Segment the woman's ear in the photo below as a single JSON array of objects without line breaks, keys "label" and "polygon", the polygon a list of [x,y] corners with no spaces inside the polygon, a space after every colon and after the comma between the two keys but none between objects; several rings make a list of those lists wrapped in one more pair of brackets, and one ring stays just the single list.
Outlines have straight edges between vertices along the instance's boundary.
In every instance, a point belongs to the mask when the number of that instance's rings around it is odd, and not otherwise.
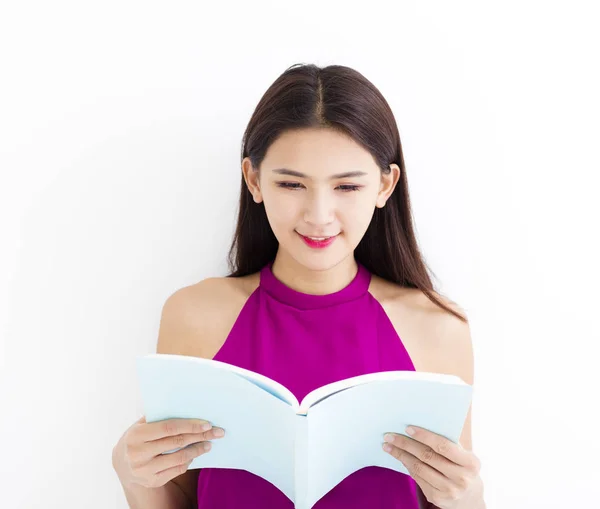
[{"label": "woman's ear", "polygon": [[382,209],[391,194],[392,194],[399,180],[400,174],[400,167],[394,163],[389,165],[391,170],[388,174],[381,174],[381,181],[380,190],[377,197],[376,206]]},{"label": "woman's ear", "polygon": [[262,201],[262,194],[260,190],[260,184],[259,180],[260,172],[253,169],[250,157],[245,157],[242,162],[242,170],[244,179],[248,188],[250,192],[253,196],[254,202],[259,203]]}]

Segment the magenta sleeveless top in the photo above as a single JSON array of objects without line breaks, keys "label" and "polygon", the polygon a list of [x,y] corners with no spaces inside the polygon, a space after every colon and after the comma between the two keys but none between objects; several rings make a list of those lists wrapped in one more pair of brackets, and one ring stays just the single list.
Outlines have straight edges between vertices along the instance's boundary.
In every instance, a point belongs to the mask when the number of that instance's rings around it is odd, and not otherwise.
[{"label": "magenta sleeveless top", "polygon": [[[272,261],[260,270],[260,283],[244,304],[226,340],[213,358],[266,375],[287,387],[299,401],[309,392],[323,385],[353,376],[388,370],[415,370],[411,358],[381,305],[368,291],[371,274],[358,260],[358,272],[352,281],[340,291],[324,295],[307,294],[296,291],[279,281],[271,271]],[[415,483],[409,475],[381,467],[369,466],[352,473],[314,504],[313,509],[419,509]],[[246,470],[217,468],[201,468],[199,474],[197,492],[199,509],[294,509],[294,503],[270,482]]]}]

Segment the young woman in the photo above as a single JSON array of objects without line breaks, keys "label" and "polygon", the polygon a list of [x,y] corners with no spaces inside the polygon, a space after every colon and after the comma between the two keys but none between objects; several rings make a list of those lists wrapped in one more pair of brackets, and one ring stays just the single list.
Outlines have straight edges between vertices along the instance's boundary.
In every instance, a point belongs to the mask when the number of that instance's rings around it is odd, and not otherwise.
[{"label": "young woman", "polygon": [[[472,385],[474,366],[468,321],[457,304],[435,292],[414,236],[406,173],[398,129],[389,105],[373,84],[354,69],[342,66],[295,65],[287,69],[263,95],[244,133],[241,167],[242,172],[238,221],[229,256],[231,272],[227,277],[213,277],[179,290],[167,299],[162,313],[157,352],[199,356],[228,362],[266,375],[287,386],[300,401],[309,391],[336,380],[378,371],[413,370],[453,374]],[[247,508],[293,509],[293,503],[271,483],[245,470],[210,468],[186,470],[194,456],[209,453],[201,447],[212,439],[227,440],[217,422],[209,432],[197,428],[192,419],[171,420],[171,425],[145,422],[143,417],[126,432],[114,450],[113,461],[131,507],[220,509]],[[315,504],[314,509],[399,508],[484,509],[480,462],[472,451],[470,409],[458,445],[426,429],[417,428],[412,436],[405,429],[391,430],[383,449],[405,465],[411,476],[381,467],[366,467],[347,477]],[[159,456],[163,452],[190,444],[181,453]],[[360,419],[348,425],[361,427]],[[353,445],[340,443],[340,449]]]}]

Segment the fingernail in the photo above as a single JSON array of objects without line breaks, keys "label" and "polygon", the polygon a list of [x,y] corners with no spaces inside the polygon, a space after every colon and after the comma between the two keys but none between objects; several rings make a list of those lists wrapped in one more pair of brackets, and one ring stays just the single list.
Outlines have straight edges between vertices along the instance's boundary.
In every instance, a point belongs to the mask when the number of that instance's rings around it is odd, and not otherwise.
[{"label": "fingernail", "polygon": [[393,435],[386,433],[384,436],[384,441],[388,442],[392,442],[394,439]]},{"label": "fingernail", "polygon": [[207,431],[211,429],[212,427],[213,426],[209,423],[204,423],[201,428],[203,431]]},{"label": "fingernail", "polygon": [[205,442],[203,445],[203,447],[205,451],[209,451],[211,448],[211,443],[209,442]]},{"label": "fingernail", "polygon": [[219,428],[216,428],[213,433],[215,437],[220,437],[224,436],[224,430]]}]

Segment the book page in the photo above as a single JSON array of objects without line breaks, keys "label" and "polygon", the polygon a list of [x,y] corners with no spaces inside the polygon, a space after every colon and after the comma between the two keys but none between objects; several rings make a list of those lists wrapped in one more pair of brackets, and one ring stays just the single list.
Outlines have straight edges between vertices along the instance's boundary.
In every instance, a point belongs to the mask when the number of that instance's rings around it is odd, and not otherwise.
[{"label": "book page", "polygon": [[456,443],[460,436],[471,401],[472,386],[455,376],[439,377],[415,376],[364,383],[331,395],[309,409],[307,416],[308,424],[308,462],[310,474],[308,501],[311,506],[350,474],[366,466],[378,466],[392,469],[409,475],[403,464],[382,450],[383,434],[389,432],[404,434],[406,425],[413,424],[442,435]]},{"label": "book page", "polygon": [[461,380],[458,376],[437,373],[397,370],[393,371],[379,372],[361,375],[334,382],[318,388],[312,391],[305,396],[300,404],[298,413],[306,415],[309,408],[315,405],[324,399],[336,393],[358,385],[375,381],[406,379],[417,380],[423,380],[455,382]]},{"label": "book page", "polygon": [[[212,440],[212,448],[209,453],[194,458],[188,469],[209,467],[243,469],[262,477],[276,486],[292,500],[294,495],[295,412],[288,402],[276,398],[267,391],[231,370],[214,367],[214,363],[200,362],[193,358],[163,354],[151,354],[137,359],[138,377],[146,422],[152,422],[173,418],[189,418],[204,419],[225,430],[226,436],[222,439]],[[165,452],[169,454],[180,449]]]},{"label": "book page", "polygon": [[255,385],[266,391],[282,401],[286,402],[296,410],[299,406],[299,402],[293,393],[280,383],[270,378],[263,375],[247,369],[217,360],[197,357],[183,356],[172,354],[149,354],[145,356],[149,358],[156,357],[160,357],[166,355],[173,357],[177,357],[182,360],[210,366],[217,368],[228,370],[241,376]]}]

